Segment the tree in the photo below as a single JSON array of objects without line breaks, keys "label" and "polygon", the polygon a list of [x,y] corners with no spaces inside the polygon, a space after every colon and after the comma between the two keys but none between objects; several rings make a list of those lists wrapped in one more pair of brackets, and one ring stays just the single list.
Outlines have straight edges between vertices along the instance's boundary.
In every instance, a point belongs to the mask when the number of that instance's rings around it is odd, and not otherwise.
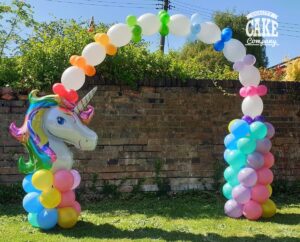
[{"label": "tree", "polygon": [[285,80],[290,81],[300,81],[300,59],[296,59],[287,65],[286,71],[286,75]]}]

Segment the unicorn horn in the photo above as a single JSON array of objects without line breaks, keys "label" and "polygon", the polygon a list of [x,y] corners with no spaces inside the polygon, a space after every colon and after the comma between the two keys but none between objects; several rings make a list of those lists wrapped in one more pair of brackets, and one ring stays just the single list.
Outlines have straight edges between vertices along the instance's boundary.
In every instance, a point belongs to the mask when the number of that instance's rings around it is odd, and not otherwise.
[{"label": "unicorn horn", "polygon": [[85,109],[95,94],[97,90],[97,87],[95,87],[88,93],[79,101],[74,109],[74,111],[77,115],[78,114]]}]

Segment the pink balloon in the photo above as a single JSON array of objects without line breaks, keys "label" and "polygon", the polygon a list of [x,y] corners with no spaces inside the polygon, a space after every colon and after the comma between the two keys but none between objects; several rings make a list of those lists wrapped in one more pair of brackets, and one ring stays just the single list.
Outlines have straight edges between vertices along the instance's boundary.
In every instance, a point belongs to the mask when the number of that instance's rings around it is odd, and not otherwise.
[{"label": "pink balloon", "polygon": [[75,202],[75,195],[74,191],[71,190],[66,192],[61,193],[61,201],[58,207],[60,208],[65,207],[72,207]]},{"label": "pink balloon", "polygon": [[270,168],[274,165],[275,159],[272,153],[270,152],[269,152],[265,154],[264,157],[264,167],[269,168]]},{"label": "pink balloon", "polygon": [[242,87],[239,92],[240,96],[242,97],[246,97],[247,95],[246,87]]},{"label": "pink balloon", "polygon": [[234,218],[238,218],[242,216],[243,207],[242,205],[237,203],[235,200],[231,199],[227,201],[224,206],[224,211],[227,216]]},{"label": "pink balloon", "polygon": [[73,176],[71,172],[67,170],[58,170],[54,175],[54,186],[61,192],[65,192],[69,190],[71,190],[72,186],[74,182]]},{"label": "pink balloon", "polygon": [[251,191],[251,199],[259,203],[263,203],[265,202],[269,199],[270,195],[270,194],[266,186],[258,184],[259,185],[254,186]]},{"label": "pink balloon", "polygon": [[80,206],[79,202],[75,201],[72,206],[77,212],[79,216],[81,212],[81,204]]},{"label": "pink balloon", "polygon": [[239,173],[238,174],[238,179],[242,185],[246,186],[247,187],[251,187],[255,185],[257,181],[257,176],[256,171],[252,168],[248,167],[244,167],[246,168],[241,169]]},{"label": "pink balloon", "polygon": [[73,169],[70,171],[73,176],[74,182],[71,188],[73,190],[78,187],[81,181],[81,177],[78,171]]},{"label": "pink balloon", "polygon": [[251,198],[251,193],[250,189],[242,185],[237,185],[239,186],[234,187],[232,191],[232,196],[238,203],[243,204],[247,203]]},{"label": "pink balloon", "polygon": [[267,122],[265,122],[265,124],[267,127],[267,136],[265,136],[269,139],[273,138],[274,134],[275,136],[275,131],[274,127],[271,123]]},{"label": "pink balloon", "polygon": [[264,163],[264,157],[261,153],[257,152],[254,152],[250,154],[247,157],[247,162],[248,166],[249,166],[257,170],[258,169],[262,167],[263,167]]},{"label": "pink balloon", "polygon": [[262,168],[261,169],[257,171],[258,179],[257,183],[259,184],[266,185],[271,184],[273,180],[273,174],[271,170],[267,168],[264,167]]},{"label": "pink balloon", "polygon": [[264,85],[259,85],[257,88],[257,94],[261,96],[262,96],[266,95],[268,90],[266,86]]},{"label": "pink balloon", "polygon": [[246,92],[247,96],[250,96],[257,95],[257,92],[256,87],[251,86],[247,86],[249,87],[246,87]]},{"label": "pink balloon", "polygon": [[258,203],[254,201],[251,200],[245,204],[243,208],[243,214],[247,219],[251,220],[255,220],[259,219],[262,215],[263,209],[262,211],[262,206]]},{"label": "pink balloon", "polygon": [[272,145],[271,141],[267,138],[263,138],[265,139],[257,140],[256,143],[256,151],[260,152],[260,153],[264,154],[268,153],[271,149]]}]

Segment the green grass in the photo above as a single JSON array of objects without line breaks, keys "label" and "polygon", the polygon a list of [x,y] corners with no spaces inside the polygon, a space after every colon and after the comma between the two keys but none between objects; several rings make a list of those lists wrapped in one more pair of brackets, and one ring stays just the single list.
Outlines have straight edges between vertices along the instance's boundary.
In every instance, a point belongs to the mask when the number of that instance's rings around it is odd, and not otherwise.
[{"label": "green grass", "polygon": [[255,222],[244,219],[231,219],[223,215],[223,206],[224,200],[212,194],[201,195],[182,195],[175,197],[146,197],[124,200],[106,199],[97,203],[83,205],[83,212],[79,222],[74,228],[67,230],[56,228],[50,231],[44,232],[30,226],[26,219],[26,215],[22,208],[21,204],[0,206],[0,241],[53,241],[57,242],[66,241],[149,241],[153,240],[162,241],[224,241],[228,242],[235,241],[300,241],[300,201],[295,198],[288,201],[277,201],[278,211],[277,215],[270,219],[263,219]]}]

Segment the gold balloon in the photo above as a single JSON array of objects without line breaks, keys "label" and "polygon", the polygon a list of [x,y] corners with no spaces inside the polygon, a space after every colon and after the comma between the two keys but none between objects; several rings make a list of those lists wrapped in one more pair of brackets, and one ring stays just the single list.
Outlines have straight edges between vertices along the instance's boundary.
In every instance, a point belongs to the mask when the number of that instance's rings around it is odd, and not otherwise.
[{"label": "gold balloon", "polygon": [[266,186],[270,194],[271,197],[272,194],[272,190],[273,192],[272,188],[270,184],[269,184]]},{"label": "gold balloon", "polygon": [[41,193],[40,198],[39,198],[41,203],[44,207],[49,209],[57,207],[61,201],[61,193],[55,188],[51,188],[47,190],[46,190]]},{"label": "gold balloon", "polygon": [[262,205],[263,212],[262,217],[265,218],[269,218],[275,215],[276,211],[276,206],[274,202],[270,199],[269,199],[263,204]]},{"label": "gold balloon", "polygon": [[70,207],[66,207],[62,208],[59,208],[58,211],[58,223],[60,227],[65,228],[72,228],[77,222],[78,218],[78,214],[74,208]]},{"label": "gold balloon", "polygon": [[53,180],[54,180],[52,171],[47,170],[43,169],[35,172],[32,177],[32,183],[35,188],[42,191],[49,189],[53,184]]},{"label": "gold balloon", "polygon": [[238,119],[235,119],[231,121],[230,122],[228,126],[228,130],[230,133],[230,129],[231,125]]}]

